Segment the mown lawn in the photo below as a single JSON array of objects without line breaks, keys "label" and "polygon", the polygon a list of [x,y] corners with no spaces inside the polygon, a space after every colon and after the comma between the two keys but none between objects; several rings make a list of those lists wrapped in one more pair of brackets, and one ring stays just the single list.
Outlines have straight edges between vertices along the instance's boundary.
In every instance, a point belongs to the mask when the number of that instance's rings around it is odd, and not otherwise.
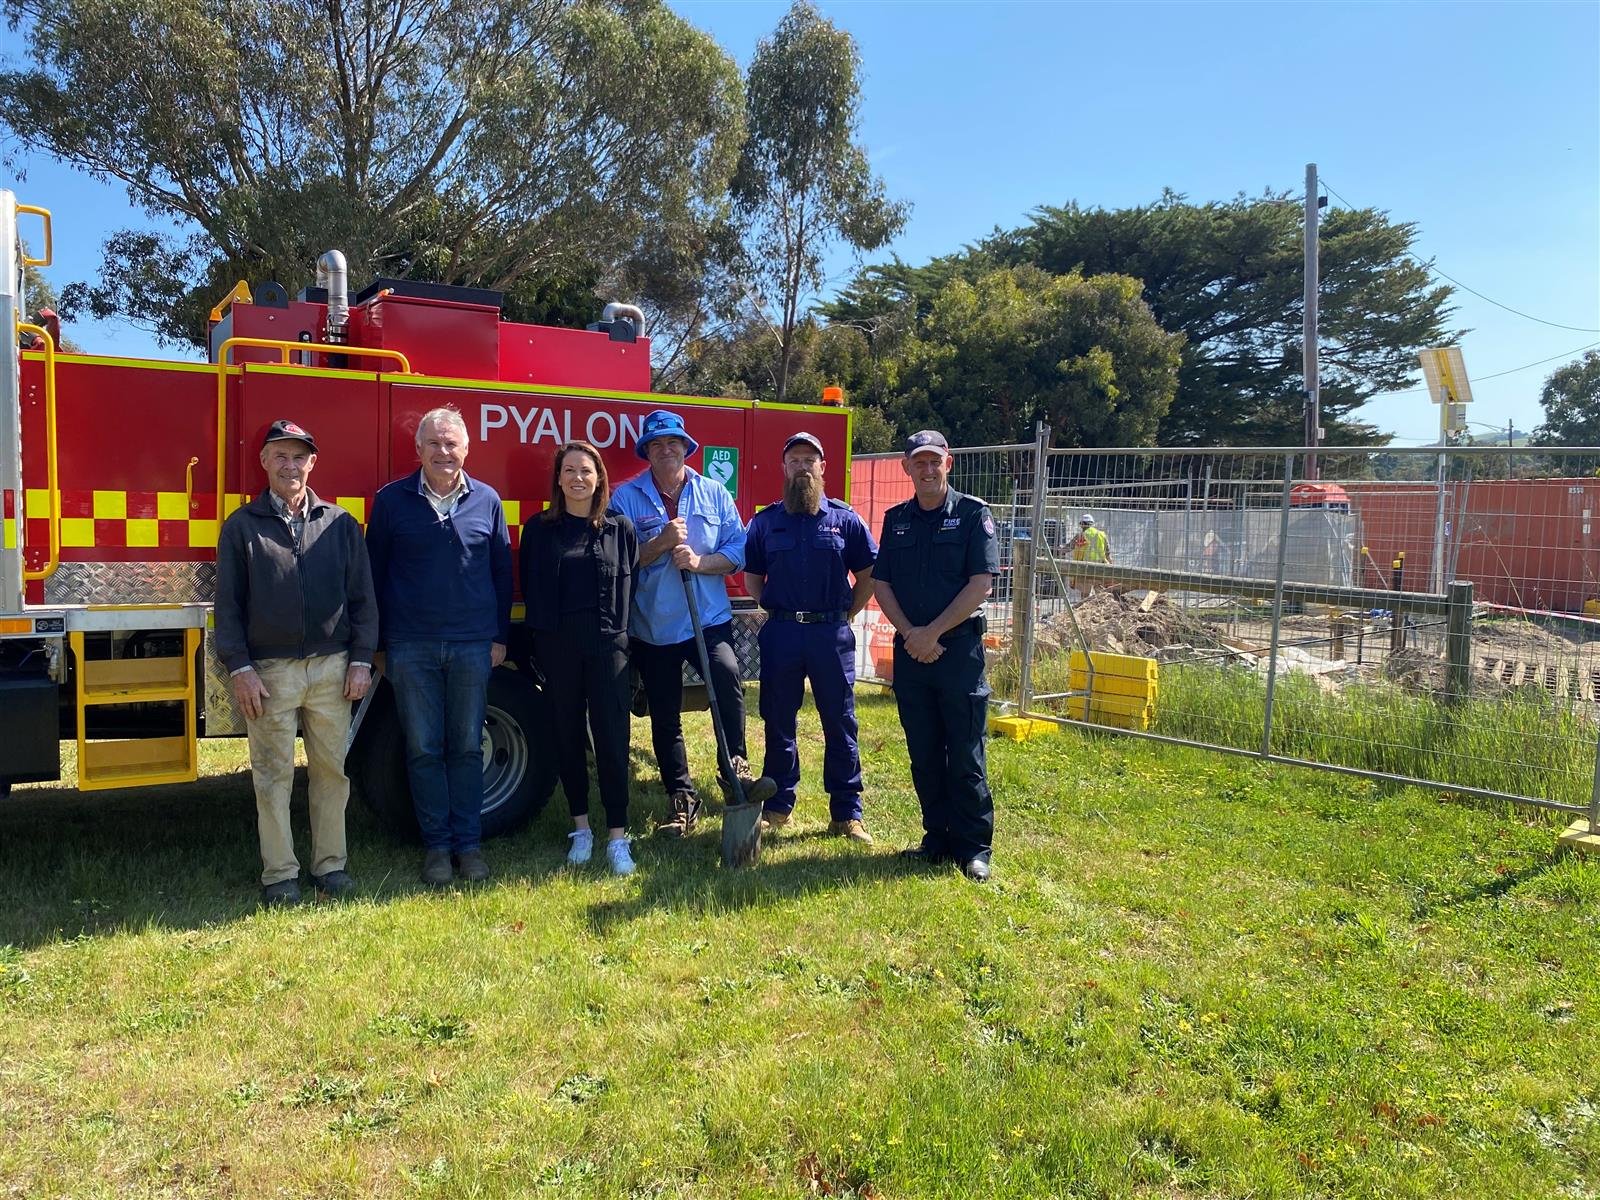
[{"label": "mown lawn", "polygon": [[[561,799],[523,836],[489,848],[497,879],[481,890],[429,894],[414,882],[417,856],[352,812],[353,869],[366,887],[359,903],[257,913],[253,805],[237,746],[208,747],[212,776],[190,788],[95,797],[52,788],[19,789],[0,816],[0,1195],[35,1197],[985,1196],[990,1197],[1586,1196],[1600,1191],[1599,865],[1555,855],[1554,824],[1537,816],[1219,756],[1069,733],[1023,746],[991,743],[1000,821],[994,883],[901,865],[892,851],[916,839],[917,816],[892,701],[862,694],[873,853],[822,836],[827,809],[815,792],[822,746],[811,721],[800,821],[753,873],[721,871],[715,820],[687,845],[639,840],[636,878],[565,869]],[[634,823],[641,834],[664,801],[643,787]],[[704,716],[694,716],[696,767],[712,763]],[[645,727],[636,726],[635,770],[648,776]]]}]

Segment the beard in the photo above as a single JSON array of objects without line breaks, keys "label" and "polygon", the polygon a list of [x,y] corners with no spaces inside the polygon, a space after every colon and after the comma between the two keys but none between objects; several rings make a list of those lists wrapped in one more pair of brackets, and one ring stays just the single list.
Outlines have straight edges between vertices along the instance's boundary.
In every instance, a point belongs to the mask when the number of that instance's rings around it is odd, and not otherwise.
[{"label": "beard", "polygon": [[785,479],[784,506],[787,512],[794,514],[816,515],[820,510],[823,494],[822,482],[819,477],[807,474],[801,474]]}]

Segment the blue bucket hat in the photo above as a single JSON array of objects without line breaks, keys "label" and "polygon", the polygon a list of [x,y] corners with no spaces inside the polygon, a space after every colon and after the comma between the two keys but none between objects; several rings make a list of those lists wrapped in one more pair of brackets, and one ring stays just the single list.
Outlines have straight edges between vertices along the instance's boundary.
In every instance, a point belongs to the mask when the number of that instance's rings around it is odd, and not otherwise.
[{"label": "blue bucket hat", "polygon": [[637,456],[648,461],[647,443],[655,438],[668,436],[680,438],[687,444],[686,457],[693,455],[700,445],[687,433],[681,415],[667,410],[656,410],[645,416],[635,447]]}]

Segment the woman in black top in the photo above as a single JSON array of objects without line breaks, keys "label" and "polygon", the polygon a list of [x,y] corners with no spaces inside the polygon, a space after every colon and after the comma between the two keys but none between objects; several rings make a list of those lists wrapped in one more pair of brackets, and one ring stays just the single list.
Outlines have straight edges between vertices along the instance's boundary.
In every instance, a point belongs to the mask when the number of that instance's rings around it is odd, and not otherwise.
[{"label": "woman in black top", "polygon": [[585,709],[594,749],[599,790],[609,832],[605,855],[614,874],[627,875],[634,871],[626,829],[629,783],[628,756],[630,725],[627,629],[638,566],[637,533],[628,517],[607,513],[609,487],[606,469],[596,448],[585,441],[563,444],[555,458],[550,507],[524,530],[521,546],[521,584],[536,662],[551,700],[558,750],[559,774],[574,822],[567,862],[577,865],[590,861],[594,838],[589,825],[587,750],[584,723]]}]

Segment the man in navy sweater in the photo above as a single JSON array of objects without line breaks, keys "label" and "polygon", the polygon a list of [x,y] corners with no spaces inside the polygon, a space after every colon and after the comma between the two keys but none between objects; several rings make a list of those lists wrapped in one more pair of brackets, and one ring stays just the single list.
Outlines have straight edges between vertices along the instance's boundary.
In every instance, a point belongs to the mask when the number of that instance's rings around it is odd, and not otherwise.
[{"label": "man in navy sweater", "polygon": [[483,800],[482,738],[490,673],[506,656],[512,599],[512,568],[508,529],[499,495],[490,487],[464,473],[470,439],[459,411],[440,407],[423,415],[416,434],[419,470],[379,490],[366,534],[379,608],[386,663],[407,745],[407,767],[413,800],[426,851],[421,879],[428,884],[448,885],[457,873],[470,883],[488,879],[489,870],[480,849],[480,819]]}]

